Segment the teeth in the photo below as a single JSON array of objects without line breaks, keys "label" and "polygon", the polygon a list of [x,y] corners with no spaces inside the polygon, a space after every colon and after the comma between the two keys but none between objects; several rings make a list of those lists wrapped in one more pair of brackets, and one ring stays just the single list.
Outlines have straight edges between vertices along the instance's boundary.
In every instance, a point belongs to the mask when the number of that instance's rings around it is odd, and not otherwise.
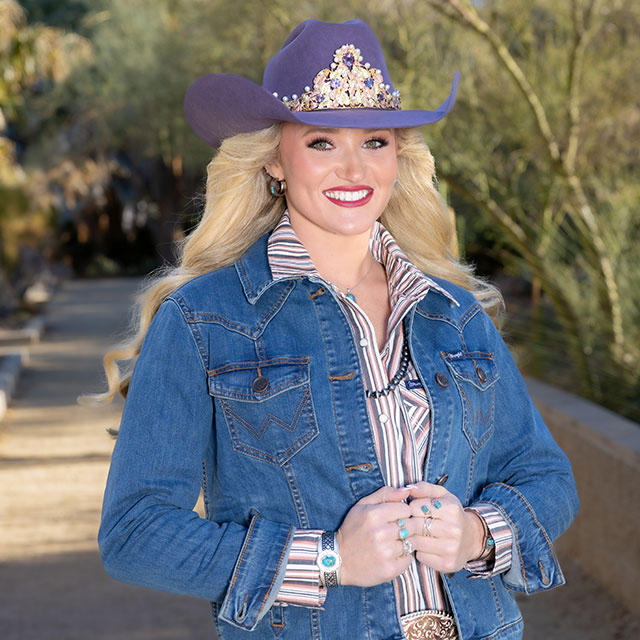
[{"label": "teeth", "polygon": [[369,189],[362,190],[353,192],[347,191],[331,191],[325,192],[327,196],[331,198],[336,199],[343,201],[357,201],[363,199],[370,191]]}]

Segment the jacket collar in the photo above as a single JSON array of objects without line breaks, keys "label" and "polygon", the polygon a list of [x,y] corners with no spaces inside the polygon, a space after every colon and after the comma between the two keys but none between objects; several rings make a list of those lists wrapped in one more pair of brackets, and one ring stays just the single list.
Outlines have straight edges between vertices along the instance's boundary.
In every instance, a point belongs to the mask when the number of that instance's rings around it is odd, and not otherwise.
[{"label": "jacket collar", "polygon": [[[304,274],[283,278],[274,279],[269,263],[268,249],[271,231],[261,237],[236,261],[234,265],[246,297],[250,304],[255,304],[266,290],[278,282],[284,282],[303,278]],[[430,283],[429,291],[433,291],[448,299],[449,303],[460,306],[459,302],[443,287],[427,276],[424,276]]]}]

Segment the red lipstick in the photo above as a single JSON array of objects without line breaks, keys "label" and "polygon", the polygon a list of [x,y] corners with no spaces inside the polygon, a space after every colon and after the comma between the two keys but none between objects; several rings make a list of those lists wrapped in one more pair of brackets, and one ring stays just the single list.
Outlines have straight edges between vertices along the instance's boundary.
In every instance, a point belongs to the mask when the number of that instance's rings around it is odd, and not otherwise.
[{"label": "red lipstick", "polygon": [[[345,207],[355,207],[362,206],[371,200],[374,189],[366,185],[356,185],[354,186],[342,186],[328,189],[322,192],[332,203]],[[329,193],[346,192],[365,191],[369,192],[362,198],[355,201],[342,200],[330,196]]]}]

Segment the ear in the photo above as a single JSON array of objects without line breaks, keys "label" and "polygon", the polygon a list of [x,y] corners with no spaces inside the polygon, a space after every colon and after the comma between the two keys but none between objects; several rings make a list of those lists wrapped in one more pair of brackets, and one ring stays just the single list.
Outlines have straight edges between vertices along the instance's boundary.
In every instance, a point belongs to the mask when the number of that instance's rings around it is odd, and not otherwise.
[{"label": "ear", "polygon": [[284,173],[281,165],[279,161],[275,161],[269,164],[264,167],[268,174],[274,178],[278,180],[283,180]]}]

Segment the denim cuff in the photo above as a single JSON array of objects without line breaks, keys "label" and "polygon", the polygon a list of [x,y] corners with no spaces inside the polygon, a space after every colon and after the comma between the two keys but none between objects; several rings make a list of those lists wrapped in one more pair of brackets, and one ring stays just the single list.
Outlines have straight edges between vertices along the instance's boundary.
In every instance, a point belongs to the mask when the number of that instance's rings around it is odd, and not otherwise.
[{"label": "denim cuff", "polygon": [[254,514],[232,574],[230,584],[220,609],[220,618],[237,627],[251,631],[255,629],[262,618],[274,603],[286,574],[287,559],[295,530],[295,527],[263,519],[260,515]]},{"label": "denim cuff", "polygon": [[511,567],[502,576],[505,585],[514,590],[524,592],[528,594],[562,585],[565,581],[553,547],[551,539],[537,518],[534,510],[523,494],[514,487],[503,483],[495,483],[485,487],[479,497],[479,501],[490,504],[500,511],[514,534]]}]

